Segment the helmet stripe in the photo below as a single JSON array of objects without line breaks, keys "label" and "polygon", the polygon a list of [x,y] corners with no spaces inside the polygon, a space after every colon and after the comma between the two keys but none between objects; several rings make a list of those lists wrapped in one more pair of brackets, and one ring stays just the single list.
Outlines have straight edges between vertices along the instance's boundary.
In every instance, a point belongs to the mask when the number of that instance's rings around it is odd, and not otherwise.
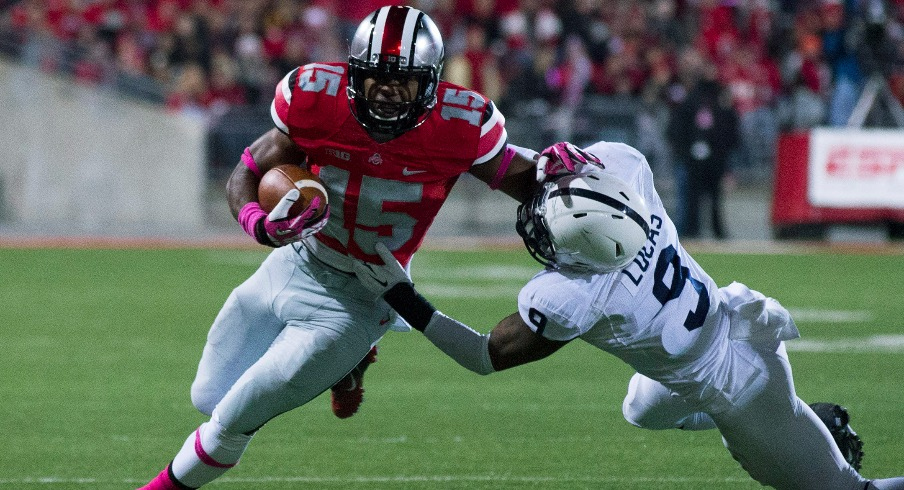
[{"label": "helmet stripe", "polygon": [[421,18],[425,14],[415,9],[409,9],[403,29],[400,45],[400,55],[401,59],[405,60],[408,67],[414,66],[413,54],[414,52],[414,43],[416,39],[416,35],[417,26]]},{"label": "helmet stripe", "polygon": [[369,63],[373,61],[372,56],[381,54],[384,32],[386,24],[386,20],[391,7],[383,7],[377,11],[376,19],[374,22],[374,27],[372,33],[370,52],[367,61]]},{"label": "helmet stripe", "polygon": [[570,195],[582,197],[600,202],[617,210],[623,213],[642,227],[648,237],[650,232],[649,225],[645,218],[641,217],[633,208],[619,201],[604,194],[587,189],[577,188],[560,188],[550,193],[547,200],[556,197]]},{"label": "helmet stripe", "polygon": [[375,27],[374,37],[380,36],[380,50],[373,50],[381,55],[387,55],[400,56],[404,28],[406,19],[405,15],[411,15],[411,9],[403,7],[387,7],[381,13],[378,19],[378,23]]}]

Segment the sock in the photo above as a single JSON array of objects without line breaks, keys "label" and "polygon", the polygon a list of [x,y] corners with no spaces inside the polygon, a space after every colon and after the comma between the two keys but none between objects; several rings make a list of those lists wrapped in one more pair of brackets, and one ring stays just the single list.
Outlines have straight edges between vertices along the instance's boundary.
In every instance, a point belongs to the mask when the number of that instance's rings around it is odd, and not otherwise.
[{"label": "sock", "polygon": [[181,483],[190,487],[199,487],[214,480],[236,465],[251,439],[251,435],[228,433],[214,418],[203,424],[191,435],[187,439],[171,465],[173,474]]}]

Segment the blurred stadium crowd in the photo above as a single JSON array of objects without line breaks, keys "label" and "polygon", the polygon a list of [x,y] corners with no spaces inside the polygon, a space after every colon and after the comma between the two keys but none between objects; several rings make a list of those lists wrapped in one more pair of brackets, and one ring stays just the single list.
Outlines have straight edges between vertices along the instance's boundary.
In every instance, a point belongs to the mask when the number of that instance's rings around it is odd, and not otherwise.
[{"label": "blurred stadium crowd", "polygon": [[545,114],[552,139],[567,139],[575,111],[592,96],[627,96],[643,104],[653,136],[661,133],[657,120],[687,93],[688,79],[702,75],[719,81],[738,114],[741,136],[761,147],[747,164],[771,167],[772,145],[780,130],[846,123],[868,75],[881,74],[899,100],[904,100],[904,0],[412,0],[408,2],[317,0],[0,0],[0,51],[28,65],[71,75],[77,83],[115,88],[126,94],[162,104],[169,110],[214,120],[234,107],[269,104],[276,82],[293,67],[312,61],[345,61],[347,42],[361,18],[380,5],[406,2],[427,12],[441,28],[448,52],[444,78],[481,91],[496,101],[505,113]]}]

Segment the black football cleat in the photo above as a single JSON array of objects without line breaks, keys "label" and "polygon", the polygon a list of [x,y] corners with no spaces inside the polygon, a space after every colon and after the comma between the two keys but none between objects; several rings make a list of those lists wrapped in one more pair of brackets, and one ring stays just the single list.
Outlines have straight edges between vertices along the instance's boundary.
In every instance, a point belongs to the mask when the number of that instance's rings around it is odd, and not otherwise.
[{"label": "black football cleat", "polygon": [[846,408],[836,404],[824,403],[810,403],[810,407],[828,428],[838,447],[846,460],[855,470],[859,471],[862,465],[863,451],[863,441],[849,425],[849,415]]}]

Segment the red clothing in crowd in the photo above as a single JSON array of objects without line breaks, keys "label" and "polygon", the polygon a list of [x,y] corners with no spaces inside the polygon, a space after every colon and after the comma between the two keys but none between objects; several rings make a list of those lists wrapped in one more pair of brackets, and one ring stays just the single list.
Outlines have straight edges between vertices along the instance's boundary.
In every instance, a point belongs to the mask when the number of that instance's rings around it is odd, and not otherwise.
[{"label": "red clothing in crowd", "polygon": [[732,101],[738,113],[742,114],[772,103],[779,93],[781,86],[780,74],[776,65],[772,60],[764,58],[757,58],[754,54],[754,48],[745,47],[737,51],[735,55],[720,66],[720,79],[731,95]]},{"label": "red clothing in crowd", "polygon": [[734,22],[731,6],[720,6],[709,10],[700,11],[701,27],[697,40],[698,47],[713,60],[722,60],[729,56],[741,42],[741,35]]}]

